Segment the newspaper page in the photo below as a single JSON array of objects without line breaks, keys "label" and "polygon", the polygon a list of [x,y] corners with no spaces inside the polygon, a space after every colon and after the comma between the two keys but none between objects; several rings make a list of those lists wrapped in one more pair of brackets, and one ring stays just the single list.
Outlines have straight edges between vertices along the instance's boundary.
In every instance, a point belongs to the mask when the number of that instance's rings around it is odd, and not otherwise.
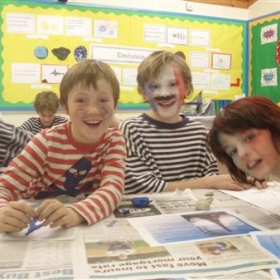
[{"label": "newspaper page", "polygon": [[67,241],[57,240],[46,240],[42,241],[1,241],[0,248],[1,252],[0,257],[0,279],[51,279],[55,280],[64,279],[73,279],[73,261],[72,257],[75,251],[74,250],[73,241],[65,240]]},{"label": "newspaper page", "polygon": [[66,279],[73,279],[73,262],[74,264],[76,242],[78,231],[77,227],[68,229],[58,228],[43,227],[25,237],[26,229],[20,232],[14,233],[1,233],[0,236],[0,279]]},{"label": "newspaper page", "polygon": [[116,220],[107,220],[99,223],[97,228],[93,231],[88,229],[84,229],[84,247],[87,265],[85,278],[98,279],[161,279],[165,278],[184,279],[193,279],[193,277],[205,277],[219,275],[233,275],[250,271],[275,268],[280,265],[279,260],[269,252],[265,250],[248,236],[231,236],[218,238],[214,240],[206,240],[162,246],[151,247],[124,218]]},{"label": "newspaper page", "polygon": [[230,236],[248,234],[251,232],[261,230],[260,227],[247,220],[243,217],[227,211],[204,211],[200,212],[196,212],[173,214],[166,214],[159,216],[142,217],[138,218],[129,218],[127,219],[136,230],[140,233],[142,238],[151,246],[157,246],[177,243],[190,242],[196,240],[211,239],[223,236]]},{"label": "newspaper page", "polygon": [[[280,229],[280,216],[277,215],[267,210],[254,205],[241,199],[234,197],[219,190],[213,190],[213,201],[211,205],[210,210],[223,210],[230,211],[243,216],[247,219],[256,224],[264,228],[271,230],[275,230]],[[209,191],[209,189],[197,189],[193,191],[198,199],[205,196]],[[242,196],[243,192],[234,192]]]},{"label": "newspaper page", "polygon": [[260,207],[269,211],[277,215],[279,214],[280,202],[280,184],[277,182],[269,182],[268,187],[268,188],[260,190],[255,188],[253,188],[240,192],[233,191],[227,190],[220,190],[223,192],[239,199],[250,203],[253,205]]},{"label": "newspaper page", "polygon": [[[212,194],[213,201],[210,206],[210,210],[223,210],[230,211],[243,216],[254,223],[264,228],[272,230],[280,229],[280,216],[279,216],[268,211],[255,206],[243,200],[241,200],[223,192],[215,190],[203,189],[192,190],[186,189],[188,190],[170,192],[158,194],[145,194],[144,197],[148,197],[151,201],[147,207],[141,208],[135,208],[132,203],[132,199],[136,196],[124,196],[120,206],[115,210],[114,214],[116,218],[128,218],[150,216],[164,214],[183,213],[196,211],[196,202]],[[138,195],[139,197],[144,195]]]},{"label": "newspaper page", "polygon": [[[263,247],[269,251],[277,257],[280,258],[280,232],[279,230],[277,231],[266,231],[258,233],[259,234],[255,233],[252,236],[254,240],[256,240]],[[272,271],[270,272],[274,275],[274,279],[280,279],[280,268],[279,268]]]}]

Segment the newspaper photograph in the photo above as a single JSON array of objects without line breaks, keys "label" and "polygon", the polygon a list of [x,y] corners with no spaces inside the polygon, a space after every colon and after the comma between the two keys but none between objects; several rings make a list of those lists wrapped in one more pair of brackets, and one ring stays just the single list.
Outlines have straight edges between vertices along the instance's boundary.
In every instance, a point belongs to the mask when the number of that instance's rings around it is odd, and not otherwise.
[{"label": "newspaper photograph", "polygon": [[136,230],[140,233],[142,238],[151,246],[158,246],[176,243],[190,242],[196,240],[211,239],[223,236],[229,236],[249,234],[251,232],[260,230],[259,226],[255,225],[243,217],[236,214],[225,211],[204,211],[202,212],[193,212],[182,214],[168,214],[155,217],[149,217],[129,218],[127,219]]}]

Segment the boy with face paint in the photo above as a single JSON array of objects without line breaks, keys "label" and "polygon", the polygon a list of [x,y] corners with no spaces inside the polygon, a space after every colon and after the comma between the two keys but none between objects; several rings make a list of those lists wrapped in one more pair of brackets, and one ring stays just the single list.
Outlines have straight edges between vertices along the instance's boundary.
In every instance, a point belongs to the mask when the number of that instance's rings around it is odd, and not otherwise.
[{"label": "boy with face paint", "polygon": [[156,51],[145,58],[139,66],[137,75],[138,91],[151,106],[151,110],[139,116],[124,120],[120,125],[121,131],[125,134],[127,153],[125,177],[125,194],[171,191],[178,189],[183,190],[187,188],[205,188],[239,190],[248,189],[248,185],[234,182],[229,174],[219,175],[217,161],[206,145],[207,130],[203,124],[197,121],[192,121],[180,114],[181,107],[184,103],[184,99],[192,93],[193,89],[191,72],[185,61],[177,55],[167,51]]}]

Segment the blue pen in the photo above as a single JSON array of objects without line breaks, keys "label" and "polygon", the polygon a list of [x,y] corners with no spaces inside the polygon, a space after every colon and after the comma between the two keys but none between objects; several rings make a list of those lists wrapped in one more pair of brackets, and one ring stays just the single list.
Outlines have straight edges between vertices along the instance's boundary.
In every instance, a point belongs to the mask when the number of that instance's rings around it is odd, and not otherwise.
[{"label": "blue pen", "polygon": [[38,229],[42,227],[44,222],[44,221],[40,223],[39,221],[39,224],[36,218],[33,218],[30,223],[27,231],[25,234],[25,236],[26,236]]}]

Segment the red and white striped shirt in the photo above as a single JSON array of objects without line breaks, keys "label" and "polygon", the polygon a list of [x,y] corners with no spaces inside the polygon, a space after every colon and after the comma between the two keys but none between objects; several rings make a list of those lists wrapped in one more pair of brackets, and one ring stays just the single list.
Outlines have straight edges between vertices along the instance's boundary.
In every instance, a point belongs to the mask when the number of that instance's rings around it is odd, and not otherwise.
[{"label": "red and white striped shirt", "polygon": [[48,129],[43,130],[35,136],[31,140],[19,156],[14,159],[10,164],[7,171],[0,178],[0,207],[5,206],[8,202],[22,198],[26,199],[31,198],[35,198],[39,199],[61,195],[77,196],[81,194],[89,195],[86,198],[78,202],[73,203],[70,207],[74,208],[87,222],[90,225],[110,215],[119,204],[124,190],[124,175],[126,151],[124,137],[117,127],[109,128],[101,140],[93,144],[85,144],[77,143],[73,138],[70,131],[71,121]]}]

